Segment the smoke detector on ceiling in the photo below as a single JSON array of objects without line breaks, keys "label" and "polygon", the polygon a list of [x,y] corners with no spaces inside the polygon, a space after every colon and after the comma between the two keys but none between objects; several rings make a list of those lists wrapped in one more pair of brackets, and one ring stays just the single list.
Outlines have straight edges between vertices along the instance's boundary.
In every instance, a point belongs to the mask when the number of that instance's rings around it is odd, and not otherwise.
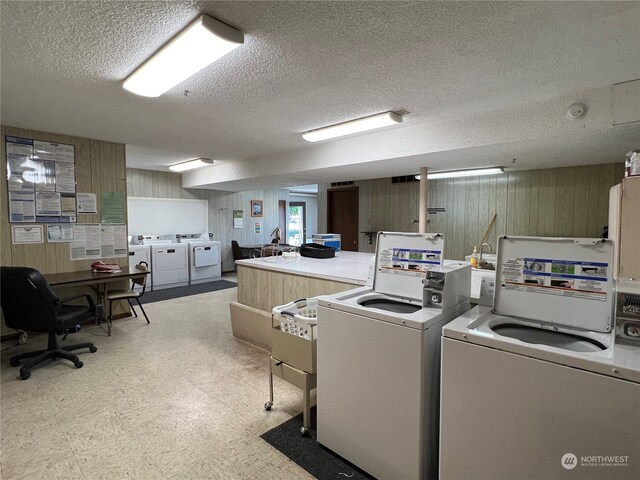
[{"label": "smoke detector on ceiling", "polygon": [[575,120],[583,118],[587,112],[587,106],[582,103],[575,103],[570,106],[566,112],[566,117],[571,120]]}]

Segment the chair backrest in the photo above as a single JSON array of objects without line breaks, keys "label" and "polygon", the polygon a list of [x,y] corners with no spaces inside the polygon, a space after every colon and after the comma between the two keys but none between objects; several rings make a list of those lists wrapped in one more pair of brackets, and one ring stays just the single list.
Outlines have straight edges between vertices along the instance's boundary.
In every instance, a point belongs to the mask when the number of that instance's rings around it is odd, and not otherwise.
[{"label": "chair backrest", "polygon": [[55,330],[57,322],[57,314],[62,304],[41,273],[33,268],[25,267],[9,267],[1,266],[0,271],[0,300],[7,327],[28,331],[45,332]]},{"label": "chair backrest", "polygon": [[[132,288],[136,285],[142,286],[142,294],[145,291],[148,274],[144,274],[139,277],[132,278]],[[145,272],[149,271],[148,267],[148,263],[144,261],[141,261],[134,267],[138,270]]]},{"label": "chair backrest", "polygon": [[231,242],[232,249],[232,253],[234,261],[243,259],[243,255],[242,250],[239,245],[237,241],[233,240]]}]

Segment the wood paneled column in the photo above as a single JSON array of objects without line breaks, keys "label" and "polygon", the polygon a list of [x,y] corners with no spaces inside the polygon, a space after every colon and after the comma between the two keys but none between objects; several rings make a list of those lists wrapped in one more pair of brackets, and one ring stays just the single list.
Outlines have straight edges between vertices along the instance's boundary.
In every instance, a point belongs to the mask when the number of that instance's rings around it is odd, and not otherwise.
[{"label": "wood paneled column", "polygon": [[419,208],[419,233],[426,233],[428,229],[428,215],[427,211],[428,205],[428,167],[420,167],[420,185]]}]

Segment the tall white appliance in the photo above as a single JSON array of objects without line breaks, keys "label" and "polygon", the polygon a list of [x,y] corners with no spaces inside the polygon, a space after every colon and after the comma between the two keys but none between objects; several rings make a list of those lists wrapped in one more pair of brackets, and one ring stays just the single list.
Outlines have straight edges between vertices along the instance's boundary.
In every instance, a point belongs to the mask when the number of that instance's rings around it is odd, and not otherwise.
[{"label": "tall white appliance", "polygon": [[440,340],[443,325],[469,309],[471,270],[469,265],[442,265],[444,237],[439,234],[414,234],[379,232],[377,241],[373,285],[319,298],[317,360],[317,438],[320,443],[377,478],[386,479],[413,479],[436,478],[437,464]]},{"label": "tall white appliance", "polygon": [[188,243],[189,255],[189,284],[193,285],[207,282],[216,281],[221,279],[221,242],[213,240],[213,234],[210,233],[206,234],[180,234],[180,243]]},{"label": "tall white appliance", "polygon": [[[142,261],[146,262],[149,270],[152,270],[151,253],[151,247],[148,245],[130,244],[128,248],[129,256],[128,258],[129,262],[129,267],[132,268],[139,264]],[[146,290],[152,290],[152,272],[147,277]],[[139,290],[143,287],[134,284],[134,289]]]},{"label": "tall white appliance", "polygon": [[151,263],[153,279],[153,290],[184,286],[188,285],[189,281],[188,252],[188,244],[175,242],[176,236],[172,235],[151,236],[145,235],[143,242],[151,246]]},{"label": "tall white appliance", "polygon": [[[494,308],[479,306],[445,326],[443,330],[441,399],[440,478],[444,480],[464,480],[615,479],[640,479],[640,345],[615,337],[615,285],[613,274],[614,249],[612,240],[518,237],[499,237]],[[633,313],[640,313],[640,295],[624,297],[620,309],[626,333],[634,335]]]}]

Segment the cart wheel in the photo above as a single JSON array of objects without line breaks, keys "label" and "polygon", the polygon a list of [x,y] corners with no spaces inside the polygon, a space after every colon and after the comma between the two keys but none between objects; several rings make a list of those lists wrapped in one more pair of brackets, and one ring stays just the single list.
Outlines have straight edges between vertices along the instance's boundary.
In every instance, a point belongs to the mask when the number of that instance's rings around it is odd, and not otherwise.
[{"label": "cart wheel", "polygon": [[31,372],[27,371],[20,371],[20,376],[22,380],[26,380],[30,378],[31,374]]},{"label": "cart wheel", "polygon": [[266,411],[270,411],[273,404],[272,402],[267,402],[264,404],[264,408]]},{"label": "cart wheel", "polygon": [[89,348],[89,349],[91,353],[95,353],[97,351],[97,347],[93,346]]},{"label": "cart wheel", "polygon": [[307,436],[308,432],[309,429],[305,427],[301,427],[300,432],[302,437],[303,436]]},{"label": "cart wheel", "polygon": [[82,368],[83,364],[83,362],[78,360],[77,362],[74,362],[74,366],[77,368]]}]

